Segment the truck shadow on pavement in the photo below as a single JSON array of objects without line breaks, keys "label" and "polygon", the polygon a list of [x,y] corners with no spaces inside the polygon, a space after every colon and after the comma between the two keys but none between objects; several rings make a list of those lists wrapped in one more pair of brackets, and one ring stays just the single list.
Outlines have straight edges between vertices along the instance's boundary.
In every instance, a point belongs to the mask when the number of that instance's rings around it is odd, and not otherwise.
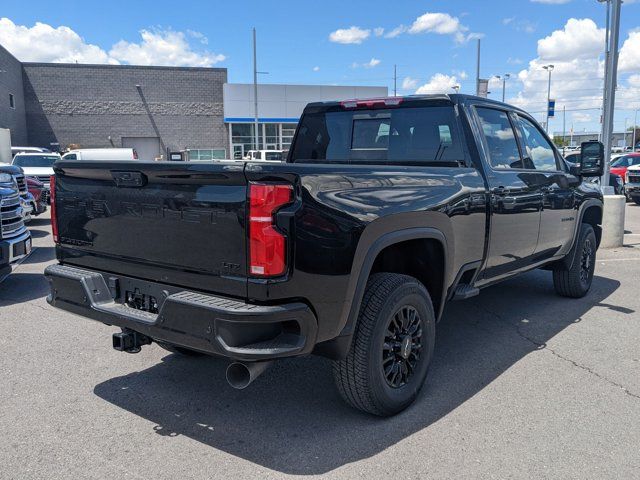
[{"label": "truck shadow on pavement", "polygon": [[355,411],[343,404],[333,385],[330,361],[314,357],[280,361],[246,390],[234,391],[225,381],[226,361],[212,358],[190,358],[167,354],[162,362],[146,370],[111,379],[95,386],[94,393],[106,401],[154,423],[156,433],[168,436],[184,435],[212,447],[279,472],[302,475],[326,473],[349,463],[373,456],[444,417],[480,391],[526,355],[544,349],[547,341],[566,328],[580,321],[582,316],[593,307],[610,308],[603,301],[619,287],[619,281],[595,276],[590,295],[578,301],[555,296],[549,272],[536,271],[483,291],[479,297],[448,305],[444,320],[438,325],[435,356],[427,382],[415,404],[400,415],[387,419],[376,418]]}]

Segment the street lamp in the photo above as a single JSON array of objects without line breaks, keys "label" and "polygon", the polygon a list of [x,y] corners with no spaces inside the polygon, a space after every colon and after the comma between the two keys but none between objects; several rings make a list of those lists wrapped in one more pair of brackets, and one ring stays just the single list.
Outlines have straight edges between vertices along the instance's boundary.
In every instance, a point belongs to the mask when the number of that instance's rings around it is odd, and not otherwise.
[{"label": "street lamp", "polygon": [[505,102],[505,96],[506,84],[506,80],[512,76],[508,73],[505,73],[502,78],[503,82],[502,89],[502,102]]},{"label": "street lamp", "polygon": [[550,93],[551,77],[551,73],[554,69],[554,65],[552,64],[551,64],[541,67],[548,71],[548,85],[546,115],[546,124],[545,124],[547,132],[549,132],[549,111]]},{"label": "street lamp", "polygon": [[459,93],[460,87],[460,85],[455,85],[451,87],[456,93],[456,94]]}]

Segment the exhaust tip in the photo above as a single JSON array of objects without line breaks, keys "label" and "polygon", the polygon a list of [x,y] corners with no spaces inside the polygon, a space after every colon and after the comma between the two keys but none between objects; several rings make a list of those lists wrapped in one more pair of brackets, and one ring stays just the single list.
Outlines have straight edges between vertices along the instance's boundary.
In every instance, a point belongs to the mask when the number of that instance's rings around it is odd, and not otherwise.
[{"label": "exhaust tip", "polygon": [[247,387],[252,381],[251,374],[249,370],[245,364],[236,362],[230,364],[227,368],[226,373],[226,378],[230,386],[236,389],[243,389]]},{"label": "exhaust tip", "polygon": [[243,389],[247,387],[267,369],[271,365],[272,361],[261,361],[259,362],[252,362],[248,363],[236,362],[231,363],[227,368],[226,373],[226,378],[230,386],[236,389]]}]

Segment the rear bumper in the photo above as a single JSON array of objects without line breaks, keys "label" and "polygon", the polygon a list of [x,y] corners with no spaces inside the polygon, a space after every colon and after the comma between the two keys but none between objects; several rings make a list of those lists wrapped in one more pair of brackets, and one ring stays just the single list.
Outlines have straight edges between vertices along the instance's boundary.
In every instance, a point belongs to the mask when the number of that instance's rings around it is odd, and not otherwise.
[{"label": "rear bumper", "polygon": [[[310,308],[305,303],[297,302],[266,306],[251,304],[232,299],[183,290],[167,285],[62,265],[51,265],[44,272],[52,288],[47,300],[50,304],[61,309],[111,325],[133,330],[158,340],[210,354],[228,357],[235,360],[252,361],[294,356],[310,353],[315,345],[317,321]],[[144,302],[158,303],[158,313],[152,313],[127,306],[123,303],[125,298],[130,298],[131,291],[145,296]]]}]

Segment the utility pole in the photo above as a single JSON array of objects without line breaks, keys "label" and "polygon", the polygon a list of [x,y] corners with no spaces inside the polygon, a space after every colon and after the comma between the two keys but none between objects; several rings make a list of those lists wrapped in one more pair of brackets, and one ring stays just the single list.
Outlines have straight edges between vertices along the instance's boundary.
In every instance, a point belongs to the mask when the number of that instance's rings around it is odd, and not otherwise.
[{"label": "utility pole", "polygon": [[550,132],[549,125],[549,113],[550,95],[551,77],[551,73],[554,69],[554,65],[552,64],[551,64],[541,67],[548,71],[548,85],[546,115],[546,119],[545,126],[548,134]]},{"label": "utility pole", "polygon": [[476,95],[479,96],[480,92],[480,58],[481,40],[477,38],[477,59],[476,80]]},{"label": "utility pole", "polygon": [[562,136],[563,140],[563,152],[564,150],[564,149],[566,141],[566,105],[563,105],[563,132]]},{"label": "utility pole", "polygon": [[607,49],[605,73],[604,96],[605,101],[603,115],[602,140],[604,147],[605,160],[604,171],[601,183],[605,192],[609,190],[610,161],[615,99],[615,90],[617,81],[616,74],[618,59],[618,51],[621,7],[621,0],[609,0],[606,4],[612,3],[609,33],[607,45]]},{"label": "utility pole", "polygon": [[633,133],[632,138],[632,152],[635,152],[636,142],[637,119],[638,110],[639,109],[636,109],[634,115]]},{"label": "utility pole", "polygon": [[398,65],[394,64],[394,97],[397,96],[397,66]]},{"label": "utility pole", "polygon": [[625,118],[623,134],[623,148],[626,152],[627,142],[627,130],[628,118]]},{"label": "utility pole", "polygon": [[511,77],[509,73],[505,73],[502,78],[503,82],[502,89],[502,101],[504,104],[505,100],[506,81],[506,80]]},{"label": "utility pole", "polygon": [[254,149],[259,151],[258,116],[258,93],[257,74],[258,76],[257,67],[257,58],[256,35],[256,30],[254,26],[253,31],[253,66],[254,100]]}]

